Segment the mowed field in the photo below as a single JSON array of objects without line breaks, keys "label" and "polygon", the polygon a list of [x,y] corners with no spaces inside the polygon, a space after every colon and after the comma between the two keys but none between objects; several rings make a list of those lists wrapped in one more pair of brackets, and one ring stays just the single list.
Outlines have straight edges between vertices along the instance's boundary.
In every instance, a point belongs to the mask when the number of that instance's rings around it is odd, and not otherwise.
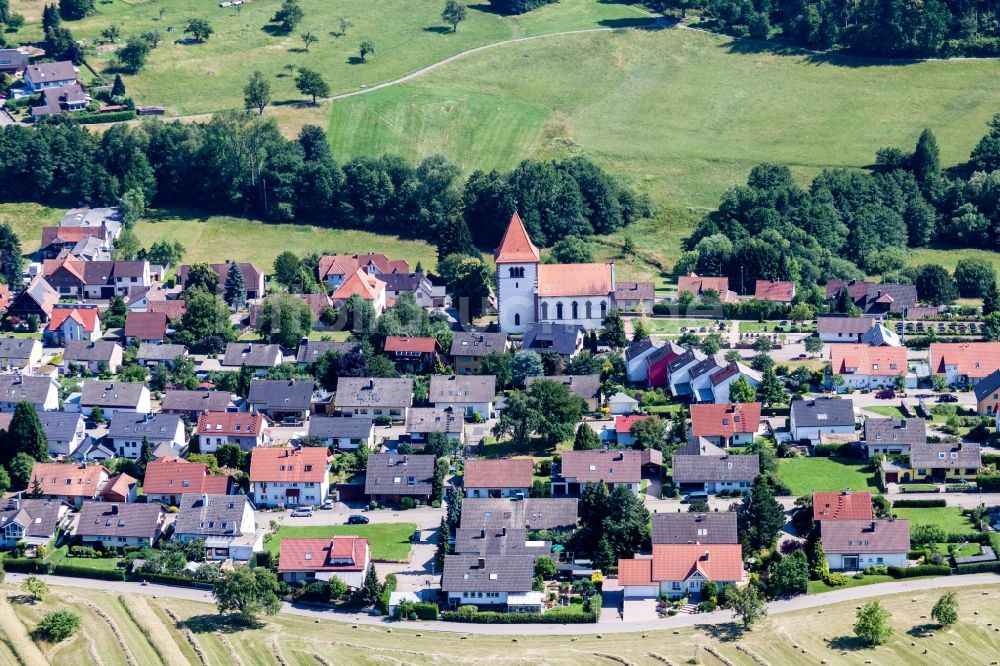
[{"label": "mowed field", "polygon": [[[853,602],[769,617],[742,635],[730,633],[732,625],[626,634],[587,634],[576,636],[497,636],[466,634],[458,626],[455,633],[420,632],[403,625],[380,627],[331,622],[285,615],[268,618],[260,628],[244,629],[218,620],[213,606],[201,603],[124,595],[71,588],[58,588],[41,604],[20,603],[14,586],[0,586],[0,663],[104,664],[109,666],[128,663],[127,655],[143,666],[166,664],[354,665],[361,664],[617,664],[660,665],[664,663],[751,666],[755,664],[852,664],[906,665],[918,663],[988,664],[995,660],[1000,620],[1000,585],[959,589],[960,622],[946,630],[927,624],[929,612],[940,591],[882,597],[883,604],[890,610],[895,634],[884,647],[866,648],[851,634],[857,603]],[[81,614],[84,623],[79,634],[57,645],[35,645],[27,635],[46,611],[67,607]],[[926,637],[907,634],[913,627],[926,627],[934,635]]]}]

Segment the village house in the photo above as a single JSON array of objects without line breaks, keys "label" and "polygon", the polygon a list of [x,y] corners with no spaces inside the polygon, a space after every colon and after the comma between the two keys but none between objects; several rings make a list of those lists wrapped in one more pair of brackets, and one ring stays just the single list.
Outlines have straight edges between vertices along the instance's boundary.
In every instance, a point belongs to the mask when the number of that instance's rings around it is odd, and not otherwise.
[{"label": "village house", "polygon": [[40,364],[42,353],[42,345],[38,339],[26,339],[10,336],[0,339],[0,371],[19,371],[26,374],[31,374],[32,370]]},{"label": "village house", "polygon": [[705,300],[710,294],[714,294],[718,301],[722,303],[735,303],[738,299],[736,292],[730,290],[728,277],[715,277],[699,276],[693,272],[687,275],[679,276],[677,290],[678,294],[689,293],[696,299]]},{"label": "village house", "polygon": [[522,499],[498,498],[470,498],[463,500],[460,522],[463,528],[484,528],[507,527],[513,529],[563,531],[575,529],[578,521],[578,498],[529,498]]},{"label": "village house", "polygon": [[66,344],[61,365],[63,373],[74,373],[84,368],[95,375],[104,372],[116,374],[123,364],[123,349],[118,343],[100,340],[95,341],[83,340],[76,340]]},{"label": "village house", "polygon": [[413,444],[421,447],[427,442],[431,433],[436,432],[445,433],[453,444],[464,444],[465,440],[464,429],[465,422],[461,413],[449,408],[422,408],[410,408],[407,413],[405,428],[406,435]]},{"label": "village house", "polygon": [[75,536],[83,545],[108,550],[122,549],[126,547],[151,547],[155,545],[163,530],[166,516],[163,506],[155,503],[122,503],[84,502],[77,521]]},{"label": "village house", "polygon": [[651,312],[655,301],[655,288],[652,282],[617,282],[614,297],[615,307],[624,312],[630,312],[647,313]]},{"label": "village house", "polygon": [[388,453],[380,453],[369,456],[365,485],[365,495],[375,502],[397,504],[405,497],[429,503],[431,498],[436,460],[433,455],[404,455]]},{"label": "village house", "polygon": [[698,438],[673,452],[672,466],[674,484],[679,487],[681,493],[698,492],[714,494],[724,491],[743,491],[750,487],[760,471],[758,455],[732,455],[704,439]]},{"label": "village house", "polygon": [[869,458],[877,454],[891,455],[908,454],[913,445],[927,443],[927,432],[925,419],[919,418],[878,418],[870,417],[865,420],[864,429],[864,445]]},{"label": "village house", "polygon": [[24,86],[27,92],[34,94],[47,89],[64,87],[76,83],[78,71],[71,60],[32,64],[25,66],[23,77]]},{"label": "village house", "polygon": [[12,548],[22,541],[28,546],[48,545],[56,536],[60,530],[68,528],[72,522],[69,504],[59,500],[49,499],[26,499],[15,496],[5,500],[0,500],[0,548]]},{"label": "village house", "polygon": [[83,299],[109,299],[115,296],[127,297],[132,288],[152,286],[149,261],[88,261],[70,256],[43,261],[43,274],[51,286],[57,290],[61,296]]},{"label": "village house", "polygon": [[519,458],[500,460],[487,460],[471,459],[466,461],[463,480],[463,486],[466,498],[491,498],[514,497],[523,499],[528,496],[533,480],[533,461],[529,458]]},{"label": "village house", "polygon": [[529,540],[527,530],[500,526],[492,528],[474,528],[460,527],[455,530],[455,538],[452,552],[460,555],[495,556],[499,555],[506,557],[527,554],[533,556],[537,562],[537,557],[548,556],[551,552],[551,541]]},{"label": "village house", "polygon": [[613,430],[609,429],[602,431],[602,440],[611,441],[611,432],[614,436],[613,442],[620,447],[632,447],[635,443],[635,438],[632,432],[632,426],[639,422],[650,419],[650,415],[633,414],[631,415],[618,415],[614,417],[614,421]]},{"label": "village house", "polygon": [[893,387],[897,377],[903,377],[908,388],[916,388],[916,376],[908,373],[906,348],[888,346],[874,347],[862,344],[832,345],[831,352],[831,363],[832,373],[843,378],[845,386],[856,389]]},{"label": "village house", "polygon": [[205,538],[206,560],[215,562],[231,559],[237,562],[247,562],[255,553],[264,551],[264,532],[257,530],[254,515],[254,507],[246,496],[238,495],[200,493],[187,493],[182,496],[179,510],[174,525],[172,540],[182,542]]},{"label": "village house", "polygon": [[251,451],[250,480],[250,497],[258,508],[268,507],[308,505],[318,506],[325,502],[329,493],[328,477],[330,469],[327,449],[322,447],[260,447]]},{"label": "village house", "polygon": [[127,315],[124,330],[125,344],[145,343],[158,344],[163,341],[167,333],[167,316],[161,312],[142,312],[130,311]]},{"label": "village house", "polygon": [[22,76],[28,66],[30,61],[28,53],[15,48],[5,48],[0,50],[0,73],[4,74],[8,74],[13,77]]},{"label": "village house", "polygon": [[239,398],[233,394],[221,391],[170,389],[165,392],[161,401],[161,412],[169,414],[177,414],[185,417],[190,421],[196,421],[201,414],[212,412],[229,412],[240,411],[238,404]]},{"label": "village house", "polygon": [[825,295],[826,300],[836,302],[840,297],[841,291],[847,291],[850,301],[866,315],[883,315],[890,314],[906,315],[909,309],[916,306],[918,298],[916,287],[912,285],[898,284],[877,284],[853,280],[848,281],[837,279],[826,282]]},{"label": "village house", "polygon": [[951,386],[967,384],[977,384],[991,374],[1000,369],[1000,342],[973,342],[969,343],[930,343],[930,371],[932,375],[936,374],[945,376],[947,384]]},{"label": "village house", "polygon": [[910,549],[909,520],[823,520],[820,524],[820,540],[831,571],[860,571],[866,567],[879,565],[903,567],[907,566],[907,554]]},{"label": "village house", "polygon": [[374,422],[371,418],[357,417],[331,417],[315,417],[309,420],[308,435],[310,439],[322,441],[325,446],[334,447],[338,450],[354,451],[361,447],[371,450],[375,449],[375,431]]},{"label": "village house", "polygon": [[589,375],[559,375],[528,377],[524,380],[527,390],[537,381],[553,381],[566,385],[569,389],[571,394],[584,400],[587,412],[595,412],[599,411],[603,403],[601,391],[601,378],[599,374]]},{"label": "village house", "polygon": [[442,591],[446,596],[449,607],[453,608],[463,605],[472,605],[485,609],[522,613],[541,614],[544,609],[542,593],[533,591],[532,584],[534,573],[535,556],[531,554],[503,554],[485,556],[456,554],[445,556],[441,585]]},{"label": "village house", "polygon": [[[238,265],[243,277],[246,293],[246,299],[250,301],[265,298],[265,283],[264,272],[252,263],[241,262]],[[230,262],[208,264],[218,277],[216,292],[220,296],[224,294],[226,281],[230,268]],[[177,284],[185,285],[191,265],[182,265],[177,268],[176,275]]]},{"label": "village house", "polygon": [[581,451],[569,450],[564,452],[558,471],[554,466],[551,484],[551,492],[552,496],[567,495],[579,495],[586,483],[597,483],[602,481],[611,489],[620,485],[627,486],[635,495],[639,493],[641,482],[642,454],[638,451],[631,450],[589,451]]},{"label": "village house", "polygon": [[303,338],[300,342],[297,349],[296,362],[299,366],[305,366],[313,364],[322,356],[330,352],[336,353],[342,356],[359,350],[359,344],[351,342],[341,342],[314,340]]},{"label": "village house", "polygon": [[409,264],[403,260],[391,260],[384,254],[371,253],[371,254],[337,255],[328,255],[321,257],[318,266],[318,280],[326,284],[329,290],[334,291],[350,277],[354,275],[360,270],[366,274],[374,276],[383,276],[391,274],[410,273]]},{"label": "village house", "polygon": [[742,584],[746,575],[742,564],[742,545],[729,543],[669,543],[665,544],[654,544],[652,558],[620,559],[618,565],[618,577],[625,599],[667,597],[671,599],[684,598],[695,600],[700,598],[704,587],[708,583],[714,583],[718,590]]},{"label": "village house", "polygon": [[191,462],[181,458],[172,458],[164,457],[149,462],[146,467],[143,489],[148,502],[157,502],[170,506],[179,506],[183,494],[215,494],[226,495],[232,491],[234,484],[232,476],[213,476],[205,464]]},{"label": "village house", "polygon": [[817,318],[817,333],[821,341],[828,344],[844,343],[856,344],[861,342],[861,337],[875,324],[875,319],[870,317],[854,317],[830,315],[822,315]]},{"label": "village house", "polygon": [[[42,259],[57,259],[65,253],[76,256],[81,256],[81,245],[91,246],[96,243],[96,248],[105,255],[113,250],[113,241],[111,233],[106,224],[99,227],[68,227],[56,226],[42,227],[41,232],[41,243],[39,253]],[[107,259],[111,257],[104,256],[100,258]]]},{"label": "village house", "polygon": [[730,511],[713,513],[655,513],[652,517],[652,544],[739,544],[736,513]]},{"label": "village house", "polygon": [[511,344],[508,336],[504,333],[489,333],[463,332],[454,332],[449,353],[450,360],[457,374],[476,374],[480,372],[483,357],[492,351],[505,352],[510,350]]},{"label": "village house", "polygon": [[430,308],[442,305],[435,303],[434,287],[428,278],[420,273],[411,273],[402,272],[385,274],[380,277],[386,283],[387,305],[391,306],[403,294],[412,294],[418,305],[424,308]]},{"label": "village house", "polygon": [[280,346],[276,344],[229,342],[226,347],[221,364],[227,370],[238,370],[244,365],[253,370],[258,377],[263,377],[271,369],[281,365],[284,357]]},{"label": "village house", "polygon": [[428,402],[440,409],[451,407],[457,412],[464,414],[465,418],[474,421],[478,418],[484,421],[494,417],[494,403],[496,396],[496,377],[492,375],[476,375],[472,376],[452,375],[433,375],[430,379],[428,394]]},{"label": "village house", "polygon": [[186,302],[181,299],[176,299],[172,300],[150,300],[145,310],[151,312],[161,312],[167,316],[168,322],[175,324],[179,322],[186,312]]},{"label": "village house", "polygon": [[901,337],[894,331],[889,329],[883,323],[878,322],[862,335],[860,340],[861,344],[878,347],[879,346],[891,346],[898,347],[902,345]]},{"label": "village house", "polygon": [[754,299],[758,301],[770,302],[782,305],[790,306],[796,294],[795,283],[791,281],[761,280],[756,280],[755,285]]},{"label": "village house", "polygon": [[584,329],[582,325],[545,322],[525,324],[521,346],[522,350],[533,351],[539,354],[550,352],[558,354],[564,362],[569,360],[583,351]]},{"label": "village house", "polygon": [[361,416],[374,418],[389,417],[395,422],[406,422],[408,410],[412,407],[414,383],[413,379],[401,378],[383,378],[339,377],[336,394],[335,407],[343,416]]},{"label": "village house", "polygon": [[313,393],[315,386],[311,380],[268,380],[255,378],[251,381],[248,398],[251,411],[263,414],[275,422],[290,423],[303,423],[309,419]]},{"label": "village house", "polygon": [[358,269],[355,273],[346,278],[330,295],[330,299],[333,306],[339,308],[348,302],[354,295],[370,303],[376,316],[381,315],[387,307],[386,288],[385,282],[374,275],[366,273],[362,269]]},{"label": "village house", "polygon": [[813,520],[817,522],[846,520],[859,521],[871,521],[874,515],[873,510],[872,495],[868,492],[856,492],[848,489],[840,492],[813,492]]},{"label": "village house", "polygon": [[178,455],[187,447],[187,440],[184,424],[180,416],[160,413],[155,414],[123,412],[119,410],[111,419],[107,435],[118,457],[136,459],[141,454],[143,442],[148,441],[151,452],[162,445],[167,445]]},{"label": "village house", "polygon": [[975,481],[979,470],[982,465],[980,444],[965,442],[956,444],[944,443],[918,443],[911,446],[909,467],[911,472],[909,480],[916,483],[924,482],[939,483],[955,483],[965,481]]},{"label": "village house", "polygon": [[806,400],[793,400],[790,407],[789,429],[793,441],[800,442],[807,441],[813,445],[819,443],[821,435],[854,435],[856,419],[852,400],[824,397]]},{"label": "village house", "polygon": [[143,343],[139,345],[136,356],[136,362],[146,367],[151,369],[156,367],[163,363],[171,363],[180,358],[187,358],[189,355],[189,351],[185,345],[177,344],[161,344]]},{"label": "village house", "polygon": [[96,305],[80,304],[56,304],[53,308],[50,318],[43,333],[43,339],[47,345],[62,346],[70,342],[82,340],[91,341],[99,340],[102,334],[100,313]]},{"label": "village house", "polygon": [[663,347],[667,342],[658,338],[646,337],[639,340],[634,340],[630,342],[624,353],[625,357],[625,369],[628,382],[634,384],[643,383],[648,380],[648,370],[647,359]]},{"label": "village house", "polygon": [[59,410],[58,383],[49,375],[27,375],[15,373],[0,375],[0,412],[14,412],[19,402],[29,402],[38,412]]},{"label": "village house", "polygon": [[695,404],[690,406],[691,432],[693,436],[706,439],[716,445],[725,448],[732,446],[746,446],[752,444],[755,438],[764,434],[766,430],[765,425],[761,420],[761,403],[745,403],[741,404],[723,403],[721,404]]},{"label": "village house", "polygon": [[126,412],[144,414],[148,414],[152,412],[149,388],[143,384],[124,382],[107,382],[94,380],[83,382],[80,408],[84,415],[91,416],[95,407],[99,407],[105,418],[112,418],[116,412]]},{"label": "village house", "polygon": [[983,416],[994,416],[1000,413],[1000,370],[995,370],[978,382],[974,388],[974,392],[976,399],[976,410],[978,415]]},{"label": "village house", "polygon": [[610,414],[615,415],[628,415],[638,412],[639,408],[639,401],[633,397],[623,392],[618,392],[608,398],[608,405]]},{"label": "village house", "polygon": [[42,275],[37,275],[29,283],[23,291],[14,296],[7,311],[8,315],[13,319],[14,323],[25,322],[32,316],[37,317],[41,324],[46,324],[49,320],[53,309],[60,299],[59,293],[54,289]]},{"label": "village house", "polygon": [[278,571],[283,581],[290,584],[320,581],[328,582],[333,579],[341,580],[351,591],[363,587],[366,574],[371,564],[370,548],[367,539],[354,536],[335,536],[331,538],[286,538],[281,541],[278,560]]},{"label": "village house", "polygon": [[37,413],[47,440],[49,453],[53,457],[63,456],[68,457],[73,455],[86,439],[85,423],[81,414],[58,411],[41,411]]},{"label": "village house", "polygon": [[114,241],[120,234],[123,224],[120,212],[117,207],[101,208],[82,207],[70,209],[59,220],[59,227],[82,228],[106,228]]},{"label": "village house", "polygon": [[111,502],[132,502],[136,500],[137,479],[125,474],[112,476],[106,468],[98,464],[73,464],[36,462],[33,467],[29,487],[32,491],[38,486],[42,498],[60,500],[78,506],[85,500],[97,500]]},{"label": "village house", "polygon": [[388,336],[385,341],[384,350],[387,357],[392,360],[397,370],[401,372],[416,374],[427,374],[432,372],[441,350],[440,346],[434,337]]},{"label": "village house", "polygon": [[67,85],[53,88],[46,88],[40,91],[41,97],[41,104],[31,107],[31,116],[36,120],[50,115],[71,112],[84,111],[92,100],[82,83],[74,82]]},{"label": "village house", "polygon": [[640,368],[641,360],[637,362],[633,372],[637,382],[644,382],[650,387],[669,387],[670,369],[676,360],[688,354],[688,350],[670,341],[664,341],[661,346],[644,357],[645,369]]},{"label": "village house", "polygon": [[234,444],[244,451],[250,451],[258,447],[270,445],[271,438],[266,419],[263,415],[245,412],[206,412],[199,415],[196,428],[201,453],[214,453],[221,445]]}]

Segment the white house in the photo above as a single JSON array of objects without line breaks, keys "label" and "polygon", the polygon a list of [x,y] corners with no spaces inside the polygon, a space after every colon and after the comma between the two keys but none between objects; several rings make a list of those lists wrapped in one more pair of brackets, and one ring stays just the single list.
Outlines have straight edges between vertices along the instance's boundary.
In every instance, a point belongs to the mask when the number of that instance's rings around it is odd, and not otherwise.
[{"label": "white house", "polygon": [[86,416],[91,416],[95,407],[100,407],[104,417],[111,418],[117,412],[129,412],[143,414],[151,413],[151,402],[149,389],[145,384],[122,382],[84,381],[82,389],[82,395],[80,401],[80,410]]},{"label": "white house", "polygon": [[903,377],[907,388],[915,388],[917,384],[916,376],[908,373],[906,347],[888,346],[875,347],[861,344],[845,344],[831,346],[831,366],[833,375],[838,375],[843,378],[845,386],[857,389],[894,387],[897,377]]},{"label": "white house", "polygon": [[310,438],[322,440],[327,447],[335,447],[339,450],[356,450],[362,446],[374,452],[375,438],[375,431],[374,422],[371,418],[357,417],[315,417],[310,420],[308,428],[308,434]]},{"label": "white house", "polygon": [[340,580],[347,585],[349,589],[358,589],[362,587],[366,573],[371,564],[370,550],[367,539],[354,536],[337,536],[330,538],[286,538],[281,541],[278,562],[278,571],[284,581],[291,584],[302,582]]},{"label": "white house", "polygon": [[31,375],[31,370],[40,364],[43,351],[41,342],[36,339],[28,339],[9,337],[0,339],[0,370],[18,370]]},{"label": "white house", "polygon": [[639,401],[632,397],[622,392],[618,392],[608,399],[609,408],[612,415],[627,415],[638,411],[639,407]]},{"label": "white house", "polygon": [[618,579],[626,599],[655,598],[664,595],[673,599],[681,598],[698,599],[706,583],[713,582],[720,591],[724,587],[742,585],[745,576],[742,560],[742,546],[738,544],[718,544],[683,543],[679,544],[654,544],[652,558],[620,559],[618,565]]},{"label": "white house", "polygon": [[308,505],[320,505],[327,499],[329,492],[329,469],[328,450],[324,447],[259,447],[251,452],[250,481],[250,496],[256,507],[266,507]]},{"label": "white house", "polygon": [[626,376],[629,383],[645,383],[648,379],[648,367],[647,360],[664,346],[673,344],[657,338],[648,337],[641,340],[632,342],[625,352]]},{"label": "white house", "polygon": [[486,460],[470,459],[466,462],[463,480],[465,496],[471,498],[528,497],[533,479],[533,461],[529,457],[503,460]]},{"label": "white house", "polygon": [[40,411],[38,415],[48,442],[49,454],[53,456],[72,456],[84,441],[86,437],[85,423],[81,414],[56,411]]},{"label": "white house", "polygon": [[25,401],[33,405],[37,412],[59,410],[58,384],[53,378],[47,375],[25,375],[18,373],[0,375],[0,412],[14,412],[20,402]]},{"label": "white house", "polygon": [[165,521],[165,510],[159,503],[85,502],[82,507],[76,525],[75,535],[83,545],[108,549],[119,549],[131,546],[153,546],[161,535]]},{"label": "white house", "polygon": [[201,453],[214,453],[222,445],[235,444],[245,451],[270,444],[271,439],[266,418],[262,414],[245,412],[207,412],[199,415],[196,431]]},{"label": "white house", "polygon": [[188,493],[183,495],[174,525],[173,540],[184,542],[199,539],[205,539],[206,557],[207,561],[223,561],[229,559],[240,562],[246,562],[257,552],[262,552],[264,532],[256,529],[253,506],[246,496],[238,495]]},{"label": "white house", "polygon": [[820,538],[830,569],[837,571],[853,571],[862,570],[866,567],[880,565],[905,567],[910,546],[909,520],[825,520],[820,523],[821,534]]},{"label": "white house", "polygon": [[482,420],[488,420],[494,416],[494,404],[496,393],[496,377],[492,375],[433,375],[430,380],[428,395],[428,401],[438,408],[452,407],[454,411],[464,414],[466,420],[474,420],[476,414]]},{"label": "white house", "polygon": [[808,441],[813,444],[819,443],[820,435],[850,435],[854,433],[856,420],[852,399],[818,398],[811,400],[796,400],[791,403],[789,425],[793,441]]},{"label": "white house", "polygon": [[118,411],[111,419],[107,437],[111,441],[117,456],[127,458],[137,458],[141,455],[143,440],[148,441],[152,452],[162,445],[168,445],[176,454],[180,454],[188,444],[183,421],[179,415],[158,413],[153,414]]}]

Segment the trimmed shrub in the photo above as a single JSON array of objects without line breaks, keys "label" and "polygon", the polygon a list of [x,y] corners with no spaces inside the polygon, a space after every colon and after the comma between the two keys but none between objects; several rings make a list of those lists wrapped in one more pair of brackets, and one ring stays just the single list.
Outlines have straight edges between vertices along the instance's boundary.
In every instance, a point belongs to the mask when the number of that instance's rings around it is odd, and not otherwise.
[{"label": "trimmed shrub", "polygon": [[33,573],[37,571],[39,564],[38,560],[31,558],[11,558],[3,558],[3,567],[8,572]]},{"label": "trimmed shrub", "polygon": [[411,605],[411,611],[421,620],[437,620],[439,613],[439,609],[437,604],[432,602],[423,602],[419,603],[415,603]]},{"label": "trimmed shrub", "polygon": [[596,623],[600,612],[568,613],[551,612],[543,614],[505,613],[493,611],[482,611],[470,612],[460,610],[456,611],[445,611],[441,613],[441,620],[462,623],[500,624],[573,624]]},{"label": "trimmed shrub", "polygon": [[402,509],[410,509],[414,508],[415,504],[413,499],[409,497],[403,497],[400,501],[400,505]]},{"label": "trimmed shrub", "polygon": [[888,569],[886,565],[873,565],[864,568],[864,575],[887,575]]},{"label": "trimmed shrub", "polygon": [[70,564],[59,564],[54,567],[52,573],[56,575],[116,581],[124,581],[125,579],[123,570],[118,569],[108,570],[96,569]]},{"label": "trimmed shrub", "polygon": [[829,573],[824,579],[825,583],[830,586],[841,586],[846,585],[848,581],[848,577],[844,574],[840,573]]},{"label": "trimmed shrub", "polygon": [[944,576],[951,575],[951,567],[944,565],[921,565],[912,567],[905,567],[891,566],[887,567],[887,573],[894,578],[905,578],[925,576]]},{"label": "trimmed shrub", "polygon": [[939,508],[948,506],[946,500],[942,498],[943,499],[903,499],[895,500],[892,504],[893,508]]},{"label": "trimmed shrub", "polygon": [[117,112],[99,113],[74,115],[73,117],[79,124],[95,124],[117,122],[132,120],[136,118],[136,113],[132,110],[126,110]]},{"label": "trimmed shrub", "polygon": [[988,572],[1000,572],[1000,561],[992,561],[958,565],[955,570],[955,575],[961,575]]}]

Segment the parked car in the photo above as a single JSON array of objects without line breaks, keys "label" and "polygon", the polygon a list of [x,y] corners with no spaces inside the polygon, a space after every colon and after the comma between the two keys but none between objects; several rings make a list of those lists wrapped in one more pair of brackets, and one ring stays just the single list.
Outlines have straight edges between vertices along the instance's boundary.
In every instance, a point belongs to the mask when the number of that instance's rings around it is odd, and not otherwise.
[{"label": "parked car", "polygon": [[955,403],[959,401],[959,399],[956,395],[949,393],[938,395],[937,402],[942,403]]},{"label": "parked car", "polygon": [[320,507],[323,510],[332,510],[334,507],[334,502],[331,500],[325,500]]},{"label": "parked car", "polygon": [[692,492],[682,498],[681,503],[684,504],[690,504],[696,501],[708,501],[708,494],[703,492]]},{"label": "parked car", "polygon": [[876,393],[875,396],[876,399],[894,399],[896,396],[895,391],[891,389],[885,389]]},{"label": "parked car", "polygon": [[369,524],[369,518],[365,516],[357,514],[353,514],[355,515],[350,515],[347,521],[347,524],[352,525]]},{"label": "parked car", "polygon": [[291,517],[303,517],[307,518],[313,516],[313,512],[312,507],[298,507],[291,513]]}]

